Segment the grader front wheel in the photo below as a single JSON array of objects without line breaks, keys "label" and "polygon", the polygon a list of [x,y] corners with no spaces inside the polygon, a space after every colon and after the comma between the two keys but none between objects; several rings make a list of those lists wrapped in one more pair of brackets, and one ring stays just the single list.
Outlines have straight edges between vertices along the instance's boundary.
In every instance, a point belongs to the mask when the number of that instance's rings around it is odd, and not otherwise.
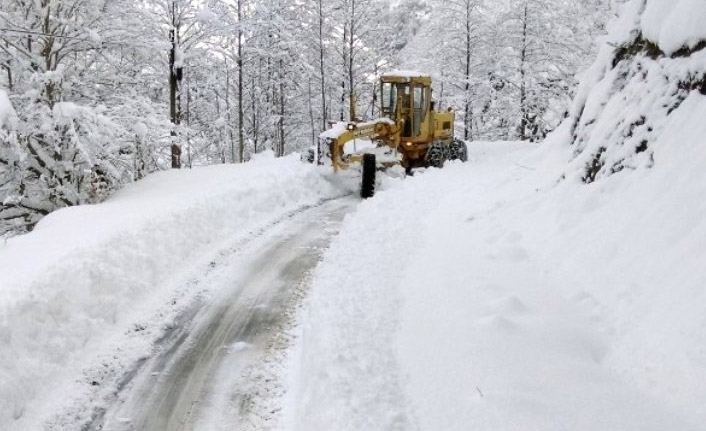
[{"label": "grader front wheel", "polygon": [[435,142],[428,147],[426,159],[428,166],[438,168],[442,168],[444,164],[448,157],[448,149],[446,144],[442,142]]},{"label": "grader front wheel", "polygon": [[376,166],[376,158],[374,154],[364,154],[362,161],[362,170],[361,197],[364,199],[371,198],[374,194],[375,188]]}]

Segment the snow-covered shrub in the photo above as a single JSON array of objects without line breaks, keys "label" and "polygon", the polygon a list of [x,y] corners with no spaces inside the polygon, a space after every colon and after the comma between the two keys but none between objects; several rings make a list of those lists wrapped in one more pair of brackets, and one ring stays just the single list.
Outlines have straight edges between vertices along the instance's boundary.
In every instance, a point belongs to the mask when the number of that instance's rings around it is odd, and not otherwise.
[{"label": "snow-covered shrub", "polygon": [[29,102],[20,109],[11,137],[6,131],[0,151],[0,177],[0,233],[29,231],[40,218],[58,208],[101,201],[120,186],[157,169],[161,166],[154,143],[159,141],[159,133],[166,135],[161,124],[147,124],[152,116],[144,116],[142,122],[135,121],[135,113],[121,112],[124,107],[111,111],[103,106],[89,107],[70,102],[58,102],[51,106],[41,101]]},{"label": "snow-covered shrub", "polygon": [[[671,119],[671,115],[692,92],[699,91],[706,94],[706,28],[706,9],[701,1],[631,0],[624,5],[619,18],[609,26],[609,36],[605,39],[597,60],[584,76],[570,114],[572,141],[574,148],[573,172],[585,182],[589,183],[608,175],[628,169],[648,168],[658,162],[651,148]],[[695,17],[699,19],[700,25],[695,24]]]},{"label": "snow-covered shrub", "polygon": [[20,225],[24,223],[16,214],[8,214],[2,212],[3,208],[15,205],[19,199],[18,187],[20,183],[19,179],[20,173],[18,168],[20,163],[17,139],[15,130],[17,126],[17,116],[15,111],[6,92],[0,88],[0,215],[0,237],[7,229],[3,225]]}]

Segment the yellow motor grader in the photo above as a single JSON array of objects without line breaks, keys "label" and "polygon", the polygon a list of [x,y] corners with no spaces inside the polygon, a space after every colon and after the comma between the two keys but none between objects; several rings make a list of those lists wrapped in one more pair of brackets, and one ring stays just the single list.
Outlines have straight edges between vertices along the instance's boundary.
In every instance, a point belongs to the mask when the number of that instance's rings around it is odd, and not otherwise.
[{"label": "yellow motor grader", "polygon": [[[400,165],[409,173],[415,167],[442,167],[446,160],[467,160],[467,148],[465,143],[454,138],[454,127],[455,115],[453,111],[437,112],[432,99],[431,76],[413,72],[398,72],[384,75],[380,78],[382,118],[367,122],[359,122],[355,120],[355,99],[351,97],[351,121],[338,123],[320,135],[320,142],[328,152],[334,171],[345,170],[354,164],[362,166],[361,197],[366,198],[373,197],[375,186],[375,175],[377,170]],[[355,139],[368,139],[376,145],[359,151],[351,150],[350,143],[355,143]]]}]

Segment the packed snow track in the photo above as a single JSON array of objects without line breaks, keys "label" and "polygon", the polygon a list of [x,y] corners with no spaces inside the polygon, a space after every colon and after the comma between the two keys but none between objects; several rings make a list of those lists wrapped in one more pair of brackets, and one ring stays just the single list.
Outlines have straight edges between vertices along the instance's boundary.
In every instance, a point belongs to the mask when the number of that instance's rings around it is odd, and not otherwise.
[{"label": "packed snow track", "polygon": [[345,198],[327,202],[297,214],[275,226],[234,252],[231,258],[208,275],[217,282],[230,284],[223,295],[198,304],[183,320],[183,324],[175,328],[166,336],[161,350],[141,365],[110,409],[92,424],[91,429],[111,431],[144,430],[181,430],[234,428],[249,420],[253,394],[248,393],[268,354],[276,344],[308,282],[308,278],[344,217],[355,205],[355,198]]}]

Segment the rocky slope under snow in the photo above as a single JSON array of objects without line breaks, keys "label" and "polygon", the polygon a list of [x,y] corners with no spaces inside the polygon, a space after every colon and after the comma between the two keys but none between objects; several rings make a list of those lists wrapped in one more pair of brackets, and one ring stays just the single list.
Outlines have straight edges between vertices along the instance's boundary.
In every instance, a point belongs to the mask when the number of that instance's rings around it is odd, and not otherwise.
[{"label": "rocky slope under snow", "polygon": [[574,153],[571,172],[587,183],[627,169],[648,168],[661,161],[655,157],[653,145],[657,142],[679,107],[693,93],[706,94],[706,7],[701,0],[631,0],[624,5],[619,18],[612,23],[597,60],[585,74],[571,110],[570,130]]}]

